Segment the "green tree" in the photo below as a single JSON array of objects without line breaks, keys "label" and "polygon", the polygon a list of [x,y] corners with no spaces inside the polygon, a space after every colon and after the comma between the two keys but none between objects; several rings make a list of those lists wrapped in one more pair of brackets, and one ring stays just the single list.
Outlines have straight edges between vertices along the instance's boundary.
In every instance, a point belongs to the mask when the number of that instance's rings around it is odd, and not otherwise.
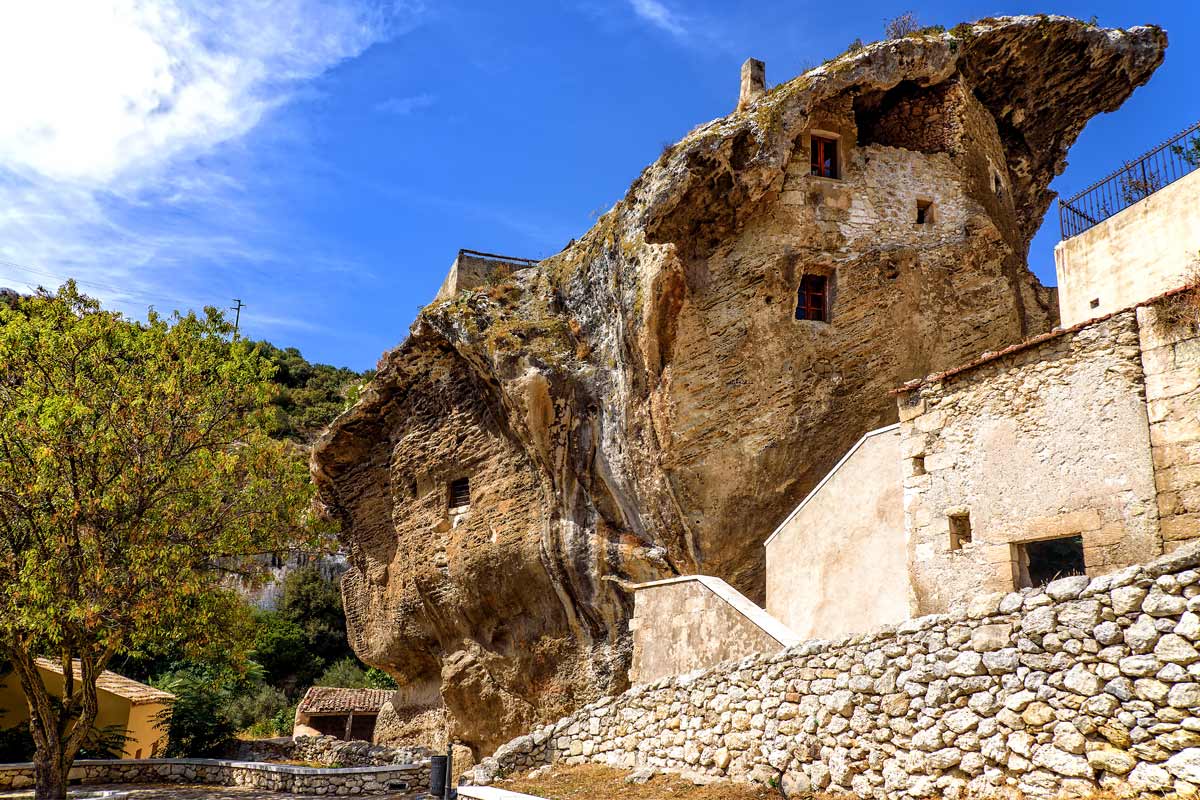
[{"label": "green tree", "polygon": [[341,591],[337,583],[328,579],[315,567],[307,566],[289,573],[285,580],[278,608],[280,615],[301,627],[304,632],[310,652],[326,665],[352,654],[347,638]]},{"label": "green tree", "polygon": [[263,668],[267,682],[288,691],[294,691],[297,686],[319,673],[322,663],[311,656],[308,650],[308,642],[304,631],[299,625],[277,613],[268,611],[257,614],[257,628],[251,657]]},{"label": "green tree", "polygon": [[[168,641],[197,651],[226,637],[240,601],[220,584],[221,571],[257,569],[251,555],[300,545],[317,548],[306,523],[311,490],[305,463],[291,444],[270,440],[262,426],[272,396],[272,367],[248,342],[233,341],[231,327],[217,310],[164,317],[152,312],[144,325],[103,309],[68,282],[53,295],[43,291],[0,308],[0,587],[0,657],[10,660],[30,707],[38,798],[65,798],[69,768],[94,728],[97,712],[96,680],[116,654],[145,652]],[[65,674],[61,699],[50,694],[33,660],[40,655],[58,660]]]}]

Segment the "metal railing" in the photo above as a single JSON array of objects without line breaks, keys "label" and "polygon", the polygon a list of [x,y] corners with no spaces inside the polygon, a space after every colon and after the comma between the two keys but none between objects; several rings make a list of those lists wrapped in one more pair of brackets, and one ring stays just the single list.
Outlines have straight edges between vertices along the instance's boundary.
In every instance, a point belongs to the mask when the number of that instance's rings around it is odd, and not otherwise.
[{"label": "metal railing", "polygon": [[458,251],[459,256],[466,255],[489,260],[503,262],[517,265],[530,266],[538,264],[539,260],[516,257],[512,257],[463,248]]},{"label": "metal railing", "polygon": [[1188,174],[1200,167],[1200,122],[1197,122],[1173,138],[1134,160],[1067,200],[1059,202],[1061,234],[1064,239],[1080,234],[1110,217]]}]

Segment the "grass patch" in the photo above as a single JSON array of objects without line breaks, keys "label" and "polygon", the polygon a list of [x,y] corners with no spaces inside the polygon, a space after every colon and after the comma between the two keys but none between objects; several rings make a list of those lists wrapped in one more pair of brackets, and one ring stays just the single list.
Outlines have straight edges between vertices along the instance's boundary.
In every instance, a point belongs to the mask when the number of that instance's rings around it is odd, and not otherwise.
[{"label": "grass patch", "polygon": [[643,785],[634,785],[624,782],[630,772],[600,765],[559,766],[554,764],[549,773],[535,780],[521,777],[497,782],[496,788],[530,794],[550,800],[605,800],[620,798],[636,798],[640,800],[763,800],[780,797],[778,791],[765,787],[722,781],[700,786],[677,775],[659,774]]}]

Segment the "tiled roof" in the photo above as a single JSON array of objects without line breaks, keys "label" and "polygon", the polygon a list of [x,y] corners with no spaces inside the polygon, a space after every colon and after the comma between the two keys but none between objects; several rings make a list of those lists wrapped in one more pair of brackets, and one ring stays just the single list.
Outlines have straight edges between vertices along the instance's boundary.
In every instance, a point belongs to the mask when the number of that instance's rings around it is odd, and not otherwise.
[{"label": "tiled roof", "polygon": [[[97,681],[97,689],[119,696],[129,701],[133,705],[170,702],[176,699],[174,695],[137,681],[107,670],[102,672]],[[39,668],[62,675],[63,669],[60,662],[44,658],[36,658],[35,662]],[[79,660],[74,660],[73,665],[74,677],[78,679],[82,671]]]},{"label": "tiled roof", "polygon": [[311,714],[361,712],[378,712],[394,693],[390,689],[362,689],[314,686],[309,689],[299,704],[297,712]]}]

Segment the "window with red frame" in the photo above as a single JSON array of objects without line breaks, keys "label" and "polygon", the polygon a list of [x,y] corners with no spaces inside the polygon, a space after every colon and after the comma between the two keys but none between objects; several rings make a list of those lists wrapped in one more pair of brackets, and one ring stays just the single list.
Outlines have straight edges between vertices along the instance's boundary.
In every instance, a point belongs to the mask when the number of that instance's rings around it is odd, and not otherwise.
[{"label": "window with red frame", "polygon": [[811,139],[811,175],[834,179],[838,178],[837,140],[813,135]]},{"label": "window with red frame", "polygon": [[826,276],[814,275],[806,275],[802,277],[798,293],[798,299],[795,314],[796,320],[806,320],[828,322],[828,282]]}]

